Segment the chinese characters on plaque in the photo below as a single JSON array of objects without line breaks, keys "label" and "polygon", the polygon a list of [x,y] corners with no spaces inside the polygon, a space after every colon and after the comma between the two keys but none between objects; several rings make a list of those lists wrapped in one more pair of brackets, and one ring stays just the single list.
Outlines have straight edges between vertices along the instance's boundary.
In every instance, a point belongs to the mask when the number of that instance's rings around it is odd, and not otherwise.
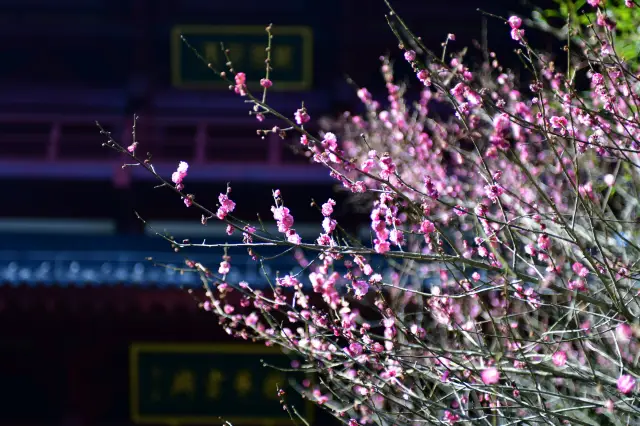
[{"label": "chinese characters on plaque", "polygon": [[287,413],[282,410],[278,389],[287,389],[287,404],[302,412],[307,411],[309,407],[296,391],[289,387],[289,378],[301,379],[276,368],[263,367],[263,363],[282,368],[290,366],[291,359],[276,349],[264,347],[257,344],[192,345],[186,344],[167,345],[151,344],[136,344],[131,347],[130,356],[131,391],[131,414],[136,423],[165,423],[170,420],[176,423],[202,422],[213,421],[221,416],[235,424],[250,423],[272,424],[286,419]]},{"label": "chinese characters on plaque", "polygon": [[[225,88],[229,85],[214,74],[182,41],[181,36],[186,39],[215,70],[228,70],[227,62],[231,61],[236,72],[245,72],[249,86],[256,86],[265,73],[266,48],[268,41],[264,26],[177,26],[172,33],[172,79],[175,86],[183,88]],[[272,69],[270,79],[274,82],[273,90],[310,90],[312,82],[313,58],[312,33],[308,27],[285,26],[281,27],[275,26],[273,30],[270,61]]]}]

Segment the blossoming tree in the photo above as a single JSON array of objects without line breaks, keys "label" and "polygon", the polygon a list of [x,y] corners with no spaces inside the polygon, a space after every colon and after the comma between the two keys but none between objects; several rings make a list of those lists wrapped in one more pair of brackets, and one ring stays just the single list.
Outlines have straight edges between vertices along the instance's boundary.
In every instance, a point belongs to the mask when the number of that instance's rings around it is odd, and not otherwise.
[{"label": "blossoming tree", "polygon": [[[280,121],[280,125],[262,132],[291,137],[342,186],[370,204],[370,239],[348,236],[333,216],[334,200],[316,206],[324,231],[314,241],[304,241],[295,230],[294,213],[285,206],[285,195],[274,189],[272,212],[279,233],[270,233],[261,225],[235,216],[230,186],[215,207],[203,206],[188,191],[188,165],[182,161],[171,178],[157,174],[151,161],[137,155],[137,140],[129,147],[120,146],[106,131],[107,146],[129,155],[137,166],[145,168],[189,207],[201,211],[203,224],[212,219],[225,222],[228,234],[260,264],[268,260],[259,254],[264,247],[279,247],[296,257],[304,272],[270,277],[271,289],[258,289],[249,282],[231,282],[226,278],[234,262],[226,255],[216,270],[187,259],[186,268],[200,274],[207,295],[202,307],[213,312],[230,335],[282,347],[303,360],[292,367],[315,375],[317,380],[300,382],[297,390],[345,424],[393,425],[458,424],[499,425],[526,424],[619,425],[640,424],[637,386],[639,350],[638,229],[640,174],[640,76],[619,57],[614,49],[615,25],[602,2],[591,2],[599,17],[577,42],[565,48],[562,67],[531,47],[519,16],[503,20],[523,66],[519,80],[488,51],[489,62],[477,67],[467,64],[464,51],[445,54],[455,35],[447,35],[442,55],[435,55],[389,6],[387,19],[406,61],[413,67],[422,95],[414,104],[406,100],[404,85],[396,83],[390,62],[383,58],[382,71],[388,93],[385,102],[376,101],[365,87],[356,91],[366,111],[360,115],[346,113],[321,135],[310,134],[304,126],[312,119],[304,105],[290,117],[269,107],[271,27],[267,27],[266,73],[260,94],[251,93],[241,69],[211,69],[251,106],[251,113],[261,122],[268,116]],[[294,422],[306,422],[278,391]],[[176,249],[198,245],[165,237]],[[435,105],[450,109],[450,114],[434,113]],[[227,245],[210,245],[221,250]]]}]

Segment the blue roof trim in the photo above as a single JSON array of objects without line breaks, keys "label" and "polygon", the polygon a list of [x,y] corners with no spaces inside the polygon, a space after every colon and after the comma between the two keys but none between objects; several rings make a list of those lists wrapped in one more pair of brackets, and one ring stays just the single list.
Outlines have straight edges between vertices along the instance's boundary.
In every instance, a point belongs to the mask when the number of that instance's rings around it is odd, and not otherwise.
[{"label": "blue roof trim", "polygon": [[[121,285],[135,287],[200,287],[202,283],[198,273],[180,273],[170,268],[155,265],[147,259],[151,257],[154,262],[177,268],[186,268],[185,258],[201,263],[216,272],[223,255],[223,249],[187,248],[176,254],[167,242],[158,237],[143,235],[73,235],[0,233],[0,283],[17,286],[26,284],[33,286],[100,286]],[[247,254],[246,248],[237,247],[228,249],[232,268],[226,279],[231,283],[246,281],[254,288],[266,288],[269,284],[260,265]],[[276,275],[299,274],[302,269],[292,255],[288,254],[265,262],[264,269],[271,281],[275,280]],[[370,261],[374,269],[386,277],[390,271],[382,257],[378,256]],[[264,247],[257,250],[263,256],[273,256],[283,251],[282,247]],[[207,238],[207,243],[238,243],[238,237]],[[306,285],[311,287],[306,272],[298,277]],[[341,273],[347,272],[340,262],[335,267]],[[307,259],[313,259],[310,252]]]},{"label": "blue roof trim", "polygon": [[[179,253],[173,252],[168,243],[160,239],[146,236],[101,235],[87,236],[69,235],[30,235],[6,234],[0,236],[0,281],[15,285],[24,283],[32,285],[110,285],[119,284],[141,286],[151,285],[162,286],[200,286],[201,282],[197,273],[181,274],[170,269],[153,265],[147,258],[152,257],[154,261],[176,267],[184,267],[184,256],[215,268],[222,259],[222,250],[186,249]],[[230,253],[232,257],[232,268],[228,278],[230,282],[247,281],[258,287],[269,284],[258,269],[258,264],[247,255],[245,250],[236,250]],[[269,262],[267,269],[271,276],[277,270],[284,274],[300,269],[291,257],[284,256],[276,262]],[[209,243],[226,242],[209,239]]]}]

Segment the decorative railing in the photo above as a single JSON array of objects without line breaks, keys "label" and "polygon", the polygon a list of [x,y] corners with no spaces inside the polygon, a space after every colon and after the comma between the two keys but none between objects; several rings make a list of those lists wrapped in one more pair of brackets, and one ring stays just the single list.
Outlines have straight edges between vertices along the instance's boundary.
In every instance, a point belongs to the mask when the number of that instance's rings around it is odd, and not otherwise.
[{"label": "decorative railing", "polygon": [[[326,170],[309,164],[309,159],[291,152],[297,148],[296,141],[284,141],[274,134],[262,139],[255,134],[260,124],[252,117],[240,118],[220,117],[216,118],[151,116],[140,120],[136,126],[140,153],[152,152],[154,165],[159,172],[170,173],[176,166],[178,160],[188,161],[195,166],[190,169],[190,178],[196,180],[294,181],[304,183],[330,181]],[[114,179],[119,174],[125,158],[103,147],[104,138],[98,131],[94,121],[99,121],[118,142],[126,146],[132,142],[132,118],[115,115],[100,116],[68,115],[0,114],[0,176],[12,177]],[[140,168],[129,168],[126,172],[136,179],[151,176]]]}]

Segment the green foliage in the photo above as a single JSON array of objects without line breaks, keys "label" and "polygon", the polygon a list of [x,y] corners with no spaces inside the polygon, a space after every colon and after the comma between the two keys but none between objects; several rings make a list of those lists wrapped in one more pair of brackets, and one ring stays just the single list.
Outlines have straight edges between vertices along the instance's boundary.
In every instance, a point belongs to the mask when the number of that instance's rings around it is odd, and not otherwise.
[{"label": "green foliage", "polygon": [[[585,31],[589,24],[595,24],[597,9],[586,3],[586,0],[553,0],[558,7],[543,10],[538,8],[533,14],[533,20],[536,26],[561,38],[566,39],[567,35],[567,24],[566,17],[570,16],[571,27],[574,32],[573,39],[589,35]],[[626,7],[623,0],[607,0],[604,5],[600,6],[601,10],[616,22],[615,47],[619,55],[634,67],[640,65],[640,10],[637,6],[633,8]]]}]

